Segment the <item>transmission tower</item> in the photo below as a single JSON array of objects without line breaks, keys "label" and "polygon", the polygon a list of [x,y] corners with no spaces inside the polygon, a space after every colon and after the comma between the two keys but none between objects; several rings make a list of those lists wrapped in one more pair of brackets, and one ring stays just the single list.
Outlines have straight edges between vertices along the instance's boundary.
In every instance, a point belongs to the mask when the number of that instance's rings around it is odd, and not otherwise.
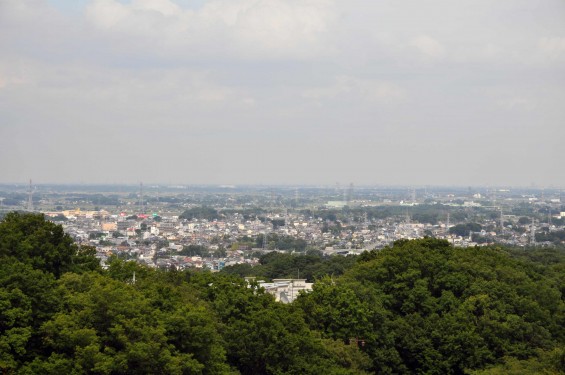
[{"label": "transmission tower", "polygon": [[33,212],[34,211],[33,202],[33,194],[32,181],[30,178],[29,182],[28,199],[27,205],[27,209],[29,212]]}]

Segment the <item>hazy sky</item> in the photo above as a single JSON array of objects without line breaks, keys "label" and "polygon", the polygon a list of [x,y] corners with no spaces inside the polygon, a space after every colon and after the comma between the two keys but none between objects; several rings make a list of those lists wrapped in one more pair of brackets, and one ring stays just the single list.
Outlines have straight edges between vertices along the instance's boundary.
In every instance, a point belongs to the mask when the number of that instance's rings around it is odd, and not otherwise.
[{"label": "hazy sky", "polygon": [[320,184],[487,185],[565,186],[565,0],[344,0],[0,0],[0,182],[73,183],[133,183]]}]

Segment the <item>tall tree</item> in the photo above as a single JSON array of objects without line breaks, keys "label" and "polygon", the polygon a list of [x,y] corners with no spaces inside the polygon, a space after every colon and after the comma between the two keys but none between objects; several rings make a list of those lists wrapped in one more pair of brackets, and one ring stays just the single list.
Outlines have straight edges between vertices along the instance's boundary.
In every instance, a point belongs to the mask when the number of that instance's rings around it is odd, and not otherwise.
[{"label": "tall tree", "polygon": [[58,279],[65,272],[79,272],[87,270],[93,270],[99,268],[99,263],[94,256],[95,250],[89,246],[81,247],[74,243],[71,237],[63,231],[62,226],[46,220],[43,214],[36,214],[12,212],[6,215],[0,224],[0,259],[14,258],[35,268],[51,273]]}]

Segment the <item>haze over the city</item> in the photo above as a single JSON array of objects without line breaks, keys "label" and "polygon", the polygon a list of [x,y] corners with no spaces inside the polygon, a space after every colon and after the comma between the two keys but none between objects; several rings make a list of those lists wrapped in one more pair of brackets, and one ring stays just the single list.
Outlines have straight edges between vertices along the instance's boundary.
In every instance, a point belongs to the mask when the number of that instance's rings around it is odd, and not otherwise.
[{"label": "haze over the city", "polygon": [[127,183],[150,182],[200,184],[330,184],[340,183],[414,185],[508,185],[565,186],[563,169],[565,128],[565,2],[558,0],[535,1],[517,0],[484,1],[410,0],[363,1],[305,0],[0,0],[0,183],[24,182],[31,178],[38,183]]}]

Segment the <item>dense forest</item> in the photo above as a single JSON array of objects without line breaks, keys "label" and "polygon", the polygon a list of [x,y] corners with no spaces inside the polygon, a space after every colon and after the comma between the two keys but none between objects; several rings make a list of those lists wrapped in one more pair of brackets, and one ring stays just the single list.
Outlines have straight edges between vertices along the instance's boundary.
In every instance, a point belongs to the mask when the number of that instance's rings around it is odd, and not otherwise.
[{"label": "dense forest", "polygon": [[[5,374],[426,374],[560,374],[565,372],[565,254],[557,249],[454,248],[444,241],[427,238],[413,241],[398,241],[392,247],[365,253],[355,258],[324,258],[315,253],[296,257],[289,254],[264,256],[256,270],[232,268],[220,273],[185,271],[158,271],[112,257],[108,269],[102,269],[95,258],[93,248],[75,244],[59,225],[45,220],[40,214],[9,213],[0,224],[0,369]],[[302,295],[292,304],[277,303],[256,284],[248,285],[239,275],[254,274],[267,278],[292,275],[297,267],[305,277],[316,280],[313,291]]]}]

